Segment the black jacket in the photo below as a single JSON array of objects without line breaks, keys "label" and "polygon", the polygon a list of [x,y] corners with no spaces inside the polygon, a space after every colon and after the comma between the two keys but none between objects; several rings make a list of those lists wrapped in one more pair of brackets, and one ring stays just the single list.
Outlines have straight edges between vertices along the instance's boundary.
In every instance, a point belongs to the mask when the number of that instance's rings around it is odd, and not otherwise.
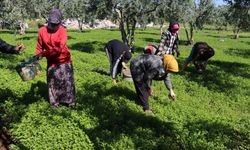
[{"label": "black jacket", "polygon": [[125,44],[122,42],[116,39],[110,41],[106,44],[106,48],[107,48],[109,53],[111,54],[112,58],[112,60],[115,62],[124,52],[123,58],[122,56],[122,61],[126,63],[132,58],[130,57],[132,57],[130,48]]},{"label": "black jacket", "polygon": [[193,58],[191,59],[196,60],[207,61],[210,57],[214,56],[215,53],[213,48],[209,46],[206,42],[197,42],[193,47]]},{"label": "black jacket", "polygon": [[16,46],[11,45],[7,43],[1,39],[0,40],[0,51],[4,53],[17,53],[16,49],[15,51]]}]

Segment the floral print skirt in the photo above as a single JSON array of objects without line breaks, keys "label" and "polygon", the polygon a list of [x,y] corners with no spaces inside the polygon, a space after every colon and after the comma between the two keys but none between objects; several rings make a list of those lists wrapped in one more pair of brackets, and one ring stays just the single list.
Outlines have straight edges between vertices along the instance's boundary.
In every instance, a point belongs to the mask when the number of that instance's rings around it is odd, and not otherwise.
[{"label": "floral print skirt", "polygon": [[48,93],[50,104],[54,106],[58,106],[60,102],[61,103],[64,103],[70,105],[74,105],[75,103],[75,89],[74,76],[73,67],[72,63],[67,63],[65,64],[61,64],[57,66],[49,66],[47,69],[47,79],[48,89]]}]

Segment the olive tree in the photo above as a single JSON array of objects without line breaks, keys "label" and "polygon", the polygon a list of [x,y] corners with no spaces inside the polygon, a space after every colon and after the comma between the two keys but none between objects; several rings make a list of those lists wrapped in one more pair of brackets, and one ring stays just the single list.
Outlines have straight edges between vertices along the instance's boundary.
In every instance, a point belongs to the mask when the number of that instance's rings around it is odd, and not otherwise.
[{"label": "olive tree", "polygon": [[223,0],[228,3],[229,7],[228,16],[227,14],[227,19],[229,23],[229,24],[233,26],[234,37],[235,39],[239,38],[239,34],[240,30],[250,30],[249,23],[250,25],[250,1],[248,0]]},{"label": "olive tree", "polygon": [[93,0],[95,1],[95,5],[97,9],[95,10],[97,14],[97,18],[107,18],[112,20],[118,23],[119,25],[119,29],[121,33],[122,41],[126,44],[132,49],[134,48],[134,43],[135,39],[134,38],[135,34],[136,24],[147,18],[146,16],[155,11],[159,4],[157,0]]}]

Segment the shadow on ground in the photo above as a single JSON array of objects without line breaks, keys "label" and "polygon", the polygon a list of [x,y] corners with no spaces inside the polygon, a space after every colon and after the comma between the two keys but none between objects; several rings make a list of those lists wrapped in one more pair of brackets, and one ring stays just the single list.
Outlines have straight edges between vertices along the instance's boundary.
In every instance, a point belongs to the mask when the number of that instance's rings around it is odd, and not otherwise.
[{"label": "shadow on ground", "polygon": [[[23,115],[27,106],[42,99],[45,100],[47,100],[48,99],[47,84],[43,82],[39,81],[35,83],[32,83],[30,89],[21,96],[21,97],[16,94],[11,89],[7,88],[1,88],[0,91],[0,98],[1,100],[0,105],[4,108],[7,106],[3,106],[5,102],[6,101],[11,100],[13,104],[12,112],[10,109],[10,112],[5,112],[7,113],[5,119],[5,120],[7,123],[7,124],[11,122],[19,122]],[[5,111],[8,111],[8,108],[6,108]]]},{"label": "shadow on ground", "polygon": [[[78,126],[87,133],[89,137],[94,144],[96,149],[111,148],[107,145],[118,142],[121,138],[125,136],[132,140],[132,145],[127,145],[127,146],[139,148],[146,149],[164,149],[168,148],[177,149],[184,149],[182,142],[177,138],[177,131],[173,122],[164,122],[160,120],[153,116],[148,116],[143,113],[136,112],[131,110],[127,105],[126,99],[136,103],[135,101],[136,97],[135,92],[131,90],[126,87],[120,87],[116,86],[109,88],[105,88],[107,87],[105,82],[101,82],[103,83],[85,84],[83,85],[83,89],[86,89],[86,93],[82,92],[79,96],[79,106],[75,109],[81,110],[85,110],[92,107],[90,114],[96,117],[100,120],[99,124],[96,128],[90,129],[86,129],[79,121]],[[124,149],[126,144],[131,144],[131,141],[126,141],[126,137],[122,144]],[[120,98],[126,98],[123,100]],[[106,143],[106,146],[102,145]]]},{"label": "shadow on ground", "polygon": [[38,37],[36,36],[22,36],[24,37],[20,37],[16,39],[16,41],[20,41],[27,40],[28,41],[32,39],[36,39]]},{"label": "shadow on ground", "polygon": [[91,71],[98,73],[102,75],[110,76],[110,75],[109,71],[104,68],[100,68],[96,67],[97,68],[93,68]]},{"label": "shadow on ground", "polygon": [[188,80],[194,81],[205,87],[206,87],[210,90],[217,92],[229,92],[237,86],[239,86],[235,82],[230,80],[228,77],[230,76],[241,77],[250,79],[250,75],[248,70],[246,69],[250,67],[250,66],[246,64],[235,62],[227,62],[215,60],[210,60],[208,63],[207,68],[203,74],[198,74],[195,69],[194,65],[190,66],[190,64],[187,68],[187,72],[191,72],[190,73],[187,77]]},{"label": "shadow on ground", "polygon": [[[83,111],[90,114],[94,117],[98,118],[98,124],[93,128],[87,128],[81,121],[76,118],[72,118],[72,115],[69,109],[64,109],[60,111],[47,111],[52,114],[47,116],[48,118],[54,115],[61,115],[66,119],[70,120],[77,126],[86,133],[96,149],[128,148],[143,149],[172,149],[176,150],[193,149],[206,149],[209,143],[218,142],[218,139],[226,139],[219,142],[227,149],[236,149],[240,147],[247,150],[250,140],[246,133],[238,130],[225,123],[202,119],[192,120],[188,120],[182,124],[180,122],[164,121],[152,115],[146,115],[141,111],[136,111],[135,107],[131,108],[127,101],[128,100],[133,103],[135,101],[136,97],[135,91],[125,87],[114,86],[110,88],[105,81],[96,83],[88,82],[81,85],[81,91],[78,91],[78,105],[74,109],[79,112]],[[9,116],[14,115],[19,117],[12,121],[20,122],[25,111],[24,107],[37,101],[37,99],[46,98],[47,85],[43,82],[39,81],[36,83],[32,83],[31,89],[21,97],[19,97],[9,89],[1,89],[0,98],[11,98],[15,101],[14,106],[17,111],[13,114],[8,114]],[[21,145],[17,146],[27,149]],[[202,140],[202,143],[197,142]]]},{"label": "shadow on ground", "polygon": [[232,49],[224,50],[224,52],[225,54],[233,56],[236,56],[244,58],[250,58],[250,49],[234,49],[230,48]]},{"label": "shadow on ground", "polygon": [[135,34],[140,34],[147,35],[145,34],[149,35],[153,35],[156,36],[154,35],[159,36],[160,39],[160,31],[159,29],[159,34],[154,32],[150,32],[147,30],[137,30]]},{"label": "shadow on ground", "polygon": [[[47,85],[43,82],[39,81],[36,83],[32,83],[30,90],[27,92],[21,97],[17,96],[13,91],[8,88],[0,88],[0,96],[1,102],[0,100],[0,105],[1,113],[0,111],[1,119],[0,117],[1,121],[5,124],[3,125],[8,128],[10,124],[14,124],[20,122],[22,118],[25,113],[26,109],[28,105],[33,103],[42,98],[45,99],[47,99]],[[24,150],[29,150],[23,144],[18,141],[20,140],[15,138],[15,137],[11,137],[15,139],[16,143],[15,145]],[[5,104],[6,102],[6,101],[11,101],[12,105],[11,107]],[[11,103],[9,102],[7,102],[7,103]]]},{"label": "shadow on ground", "polygon": [[[241,131],[231,127],[227,124],[222,123],[219,121],[198,119],[194,121],[187,121],[184,126],[184,128],[188,130],[188,134],[192,136],[192,135],[196,135],[198,139],[192,139],[187,138],[188,140],[188,145],[192,147],[187,148],[190,149],[202,149],[207,147],[209,146],[204,145],[192,146],[191,143],[199,139],[200,140],[204,139],[208,142],[207,143],[216,141],[216,139],[222,139],[219,143],[224,145],[226,149],[248,149],[249,147],[250,141],[250,137],[245,133],[241,132]],[[223,136],[223,138],[220,137]]]},{"label": "shadow on ground", "polygon": [[[88,41],[86,42],[81,42],[69,45],[69,49],[80,51],[80,52],[93,53],[98,50],[98,47],[100,51],[101,50],[103,50],[104,52],[105,43],[97,41]],[[100,49],[101,46],[102,49]]]},{"label": "shadow on ground", "polygon": [[[206,134],[201,136],[205,143],[214,142],[222,135],[228,138],[228,141],[222,141],[222,143],[226,148],[233,149],[240,147],[238,146],[245,147],[249,144],[249,137],[244,133],[242,133],[225,124],[203,120],[188,121],[184,123],[183,128],[178,127],[178,124],[168,121],[163,121],[152,115],[146,115],[142,112],[133,110],[127,105],[126,99],[127,99],[133,102],[136,98],[135,92],[125,87],[117,87],[107,88],[106,83],[104,82],[100,83],[95,83],[91,84],[87,83],[82,85],[86,92],[79,93],[79,105],[75,108],[78,110],[87,110],[89,113],[98,118],[99,122],[97,127],[91,129],[87,129],[79,122],[75,120],[78,125],[89,137],[92,142],[93,142],[96,149],[112,148],[108,146],[118,142],[117,147],[124,148],[133,147],[136,149],[199,149],[206,149],[208,145],[198,144],[195,142],[199,137],[193,136],[201,132],[205,132]],[[120,98],[127,98],[123,100]],[[119,140],[123,139],[122,142]]]}]

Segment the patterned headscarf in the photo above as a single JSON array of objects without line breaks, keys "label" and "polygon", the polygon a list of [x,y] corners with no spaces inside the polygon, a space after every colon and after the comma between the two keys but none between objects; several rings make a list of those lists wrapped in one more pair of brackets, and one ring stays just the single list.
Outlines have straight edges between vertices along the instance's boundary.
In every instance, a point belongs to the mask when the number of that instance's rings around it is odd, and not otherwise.
[{"label": "patterned headscarf", "polygon": [[48,23],[56,24],[60,24],[62,21],[63,17],[61,11],[59,9],[55,9],[55,8],[51,10],[50,11],[48,17]]}]

